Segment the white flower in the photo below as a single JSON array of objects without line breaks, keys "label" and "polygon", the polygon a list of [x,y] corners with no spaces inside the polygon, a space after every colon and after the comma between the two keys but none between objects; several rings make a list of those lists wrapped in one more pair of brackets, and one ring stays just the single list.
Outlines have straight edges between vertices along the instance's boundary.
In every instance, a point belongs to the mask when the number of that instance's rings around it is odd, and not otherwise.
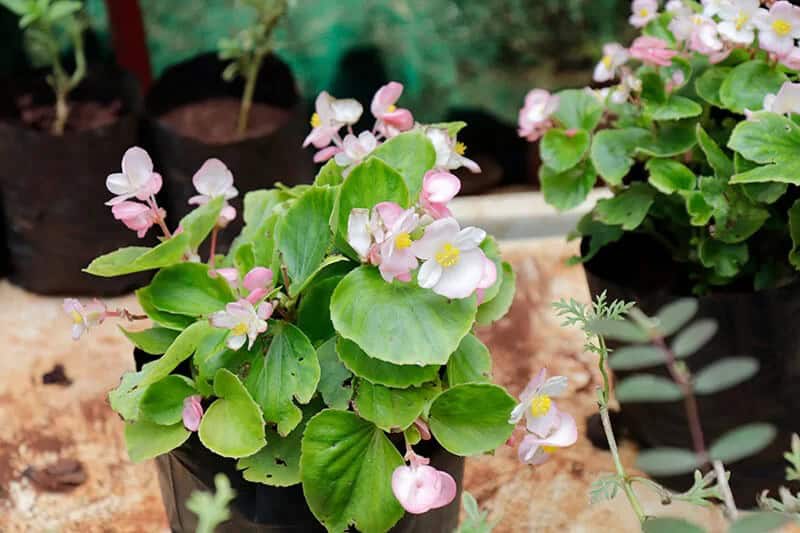
[{"label": "white flower", "polygon": [[597,82],[605,82],[616,78],[618,69],[627,62],[630,57],[626,48],[618,43],[608,43],[603,46],[603,56],[601,60],[596,66],[593,73],[593,80]]},{"label": "white flower", "polygon": [[[748,45],[753,42],[755,35],[755,17],[759,11],[759,0],[731,0],[721,5],[718,14],[722,20],[718,26],[719,33],[726,39],[734,43]],[[721,42],[719,49],[722,49]]]},{"label": "white flower", "polygon": [[421,287],[431,289],[436,293],[449,298],[465,298],[473,294],[478,289],[484,273],[484,261],[485,255],[479,246],[486,236],[485,231],[474,227],[460,228],[458,222],[453,218],[444,218],[435,221],[426,227],[424,235],[412,244],[411,249],[416,256],[424,261],[418,272],[418,282]]},{"label": "white flower", "polygon": [[636,27],[642,27],[655,18],[658,14],[658,0],[634,0],[631,7],[632,11],[632,14],[629,19],[630,24]]},{"label": "white flower", "polygon": [[782,0],[774,3],[768,12],[760,8],[754,17],[755,26],[759,29],[759,44],[762,49],[782,56],[790,53],[795,44],[795,39],[800,38],[800,8]]},{"label": "white flower", "polygon": [[63,308],[72,321],[72,338],[77,341],[82,334],[91,328],[102,323],[106,317],[107,307],[97,299],[85,307],[77,299],[71,298],[66,298],[63,302]]},{"label": "white flower", "polygon": [[226,340],[226,345],[232,350],[238,350],[248,341],[248,349],[251,348],[257,337],[267,329],[267,319],[272,315],[273,305],[267,302],[262,302],[256,310],[249,301],[243,299],[226,305],[225,310],[213,313],[210,318],[210,322],[214,327],[231,330]]},{"label": "white flower", "polygon": [[669,0],[665,6],[665,11],[672,13],[682,12],[690,8],[683,4],[682,0]]},{"label": "white flower", "polygon": [[106,186],[109,191],[116,196],[105,204],[112,206],[134,197],[140,200],[145,201],[160,191],[162,184],[162,177],[157,173],[153,172],[153,163],[148,153],[140,147],[132,147],[125,152],[122,159],[121,168],[122,172],[109,175],[106,180]]},{"label": "white flower", "polygon": [[520,445],[518,452],[519,459],[525,464],[538,465],[548,460],[549,456],[559,448],[571,446],[577,441],[577,427],[574,418],[567,413],[556,410],[555,420],[551,430],[546,435],[529,434],[525,437]]},{"label": "white flower", "polygon": [[558,412],[552,399],[564,393],[567,387],[567,378],[563,376],[554,376],[548,379],[546,369],[542,369],[528,384],[520,396],[520,402],[513,410],[509,419],[509,423],[516,424],[525,416],[527,430],[536,434],[541,437],[546,436],[555,426],[558,420]]},{"label": "white flower", "polygon": [[479,165],[470,159],[463,157],[466,151],[466,147],[462,142],[457,142],[455,138],[450,136],[446,130],[439,128],[427,128],[426,135],[433,144],[436,154],[435,168],[454,170],[465,166],[471,172],[476,173],[481,171]]},{"label": "white flower", "polygon": [[731,1],[729,0],[702,0],[703,10],[703,14],[707,17],[711,17],[718,14],[723,7]]},{"label": "white flower", "polygon": [[336,153],[335,158],[336,163],[340,166],[346,167],[342,174],[346,176],[353,167],[365,159],[377,146],[377,140],[374,134],[369,131],[364,131],[357,137],[352,134],[348,134],[343,141],[343,151]]},{"label": "white flower", "polygon": [[218,159],[213,158],[205,161],[201,167],[194,175],[192,181],[195,188],[199,194],[192,197],[188,200],[188,204],[204,205],[218,196],[224,197],[225,203],[220,215],[218,224],[223,227],[235,218],[236,214],[235,208],[229,205],[226,201],[237,196],[239,191],[233,186],[233,175],[226,165]]},{"label": "white flower", "polygon": [[785,82],[777,94],[769,94],[765,96],[763,106],[764,111],[768,111],[779,114],[800,113],[800,83]]},{"label": "white flower", "polygon": [[342,126],[355,124],[361,116],[363,108],[359,102],[353,99],[336,99],[323,90],[318,96],[315,102],[315,112],[312,116],[311,121],[312,130],[304,141],[303,147],[313,144],[317,148],[323,148],[329,145]]}]

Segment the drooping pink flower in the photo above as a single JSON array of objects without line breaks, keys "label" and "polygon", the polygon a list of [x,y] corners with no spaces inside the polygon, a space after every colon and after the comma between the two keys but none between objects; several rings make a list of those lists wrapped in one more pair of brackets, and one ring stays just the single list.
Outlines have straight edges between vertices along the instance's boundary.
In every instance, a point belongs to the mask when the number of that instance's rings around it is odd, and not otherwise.
[{"label": "drooping pink flower", "polygon": [[239,273],[237,268],[233,267],[228,268],[219,268],[213,271],[212,270],[213,274],[219,275],[228,282],[228,283],[233,289],[238,290],[239,286]]},{"label": "drooping pink flower", "polygon": [[312,159],[316,163],[322,163],[327,161],[343,150],[337,146],[329,146],[316,152]]},{"label": "drooping pink flower", "polygon": [[641,36],[634,40],[629,50],[632,57],[636,58],[646,64],[656,66],[667,66],[671,65],[672,59],[678,52],[669,48],[667,42],[659,38],[648,36]]},{"label": "drooping pink flower", "polygon": [[395,105],[404,90],[403,84],[393,81],[379,88],[374,96],[371,105],[371,111],[377,120],[376,129],[386,137],[390,138],[413,127],[414,121],[412,114],[408,109],[398,108]]},{"label": "drooping pink flower", "polygon": [[255,267],[245,275],[243,282],[243,287],[251,291],[258,289],[262,289],[271,286],[274,276],[272,271],[270,268],[260,267]]},{"label": "drooping pink flower", "polygon": [[214,327],[231,330],[226,340],[226,346],[235,351],[240,349],[247,341],[249,350],[252,346],[259,334],[264,333],[267,329],[267,320],[273,313],[273,304],[266,302],[262,302],[257,309],[246,298],[227,304],[225,310],[214,313],[210,316],[210,322]]},{"label": "drooping pink flower", "polygon": [[156,212],[150,207],[142,203],[131,201],[123,201],[112,205],[112,213],[115,219],[119,220],[124,223],[126,227],[137,232],[137,236],[140,238],[144,237],[148,230],[161,218],[165,217],[166,214],[163,208],[159,208]]},{"label": "drooping pink flower", "polygon": [[485,255],[479,246],[486,236],[485,231],[475,227],[469,227],[462,229],[454,218],[449,217],[435,221],[426,227],[423,236],[412,244],[412,253],[424,261],[418,272],[418,282],[421,287],[431,289],[436,293],[449,298],[466,298],[476,292],[484,275],[485,263]]},{"label": "drooping pink flower", "polygon": [[433,218],[438,219],[451,216],[451,212],[446,205],[459,193],[461,187],[461,183],[458,177],[446,171],[433,169],[429,171],[424,175],[422,189],[420,195],[420,204],[427,214]]},{"label": "drooping pink flower", "polygon": [[474,161],[465,157],[466,147],[464,143],[457,141],[455,136],[451,136],[444,128],[428,127],[425,133],[435,149],[436,157],[435,168],[449,170],[454,170],[463,167],[467,168],[471,172],[476,173],[481,172],[480,166]]},{"label": "drooping pink flower", "polygon": [[328,146],[338,133],[342,126],[355,124],[361,116],[363,109],[360,103],[352,99],[336,99],[323,90],[318,96],[315,102],[315,112],[312,116],[311,121],[312,130],[303,142],[303,147],[313,144],[318,149]]},{"label": "drooping pink flower", "polygon": [[379,255],[377,257],[379,270],[384,280],[390,283],[396,278],[407,283],[411,279],[410,272],[418,266],[418,261],[411,249],[412,244],[411,233],[415,231],[419,224],[419,217],[413,208],[405,210],[397,204],[390,202],[383,202],[376,205],[375,209],[378,213],[384,229],[383,240],[377,243]]},{"label": "drooping pink flower", "polygon": [[753,18],[755,25],[758,29],[759,45],[763,49],[781,56],[788,54],[795,45],[795,39],[800,38],[800,8],[784,0],[773,3],[769,11],[760,8]]},{"label": "drooping pink flower", "polygon": [[559,103],[559,97],[543,89],[533,89],[526,95],[524,105],[519,112],[518,121],[518,132],[520,136],[532,142],[537,140],[543,136],[553,125],[551,115],[557,111]]},{"label": "drooping pink flower", "polygon": [[603,56],[596,66],[593,73],[593,80],[597,82],[606,82],[617,78],[619,68],[627,62],[630,56],[626,48],[617,43],[608,43],[603,46]]},{"label": "drooping pink flower", "polygon": [[532,432],[525,436],[518,450],[518,454],[521,461],[526,464],[537,465],[544,463],[556,449],[571,446],[577,441],[577,427],[574,418],[569,414],[554,408],[555,414],[555,419],[550,431],[546,434],[542,435]]},{"label": "drooping pink flower", "polygon": [[105,204],[111,206],[134,197],[140,200],[144,201],[159,192],[162,186],[162,177],[153,171],[153,163],[149,155],[144,149],[134,146],[126,151],[122,159],[122,172],[111,174],[107,177],[106,184],[107,189],[116,196]]},{"label": "drooping pink flower", "polygon": [[335,154],[335,160],[338,165],[344,168],[342,173],[345,177],[351,171],[353,167],[365,159],[377,147],[378,142],[374,134],[369,131],[365,131],[356,136],[350,133],[345,137],[342,143],[342,151]]},{"label": "drooping pink flower", "polygon": [[194,432],[198,430],[204,411],[201,402],[201,396],[197,395],[193,395],[185,398],[183,403],[182,418],[184,426],[187,430]]},{"label": "drooping pink flower", "polygon": [[192,178],[193,185],[199,194],[189,198],[188,203],[194,205],[204,205],[218,196],[224,197],[225,203],[219,217],[218,225],[224,227],[236,217],[236,210],[233,206],[229,205],[227,201],[238,196],[238,191],[233,185],[233,174],[224,163],[218,159],[212,158],[205,161]]},{"label": "drooping pink flower", "polygon": [[631,5],[632,13],[629,19],[630,24],[636,27],[642,27],[655,18],[658,14],[658,0],[634,0]]},{"label": "drooping pink flower", "polygon": [[71,332],[73,340],[78,340],[84,332],[88,331],[92,327],[96,326],[102,323],[106,317],[107,309],[103,303],[96,299],[84,307],[79,300],[72,298],[66,298],[63,302],[62,308],[68,315],[72,321],[72,328]]},{"label": "drooping pink flower", "polygon": [[431,467],[427,458],[417,456],[412,452],[406,455],[411,464],[397,467],[392,474],[392,489],[395,496],[406,511],[413,514],[421,514],[450,504],[454,499],[457,491],[455,481],[449,473]]}]

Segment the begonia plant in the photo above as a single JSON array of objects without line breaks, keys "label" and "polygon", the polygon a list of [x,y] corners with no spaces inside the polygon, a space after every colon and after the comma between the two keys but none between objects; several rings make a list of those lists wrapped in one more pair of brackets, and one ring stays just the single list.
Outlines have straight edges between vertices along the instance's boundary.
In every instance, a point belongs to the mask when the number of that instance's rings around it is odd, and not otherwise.
[{"label": "begonia plant", "polygon": [[[131,459],[137,461],[168,453],[196,433],[203,446],[222,457],[235,459],[246,480],[276,486],[301,484],[311,512],[331,531],[344,531],[351,525],[364,532],[387,531],[407,512],[420,514],[449,504],[456,497],[456,480],[413,449],[420,441],[433,440],[452,454],[465,456],[490,452],[508,440],[519,417],[513,397],[490,381],[490,352],[472,332],[476,324],[488,324],[506,314],[514,294],[515,274],[499,255],[497,243],[480,228],[460,226],[446,205],[460,191],[459,179],[448,171],[463,165],[479,171],[455,136],[463,124],[415,124],[410,111],[395,107],[404,87],[393,81],[379,90],[371,104],[375,127],[357,136],[352,128],[363,112],[360,103],[320,94],[307,143],[318,148],[316,160],[327,160],[312,184],[249,192],[244,199],[244,227],[226,255],[216,254],[216,234],[238,214],[226,202],[238,194],[231,171],[220,160],[208,160],[193,177],[198,194],[188,201],[198,207],[170,229],[155,196],[162,182],[145,150],[133,147],[123,156],[122,171],[107,177],[113,215],[141,236],[158,226],[164,235],[156,247],[127,247],[95,259],[85,271],[103,277],[157,269],[151,282],[136,292],[143,316],[124,309],[112,311],[99,302],[83,305],[73,298],[65,301],[76,338],[111,316],[131,321],[149,318],[152,328],[122,331],[147,358],[138,371],[126,374],[108,399],[125,421],[125,438]],[[558,446],[554,433],[575,430],[570,417],[561,416],[535,428],[541,439],[526,441],[526,455],[537,461],[547,446]],[[202,259],[197,252],[210,237],[210,256]],[[545,401],[536,395],[536,413],[546,413]],[[532,393],[552,393],[546,381]]]},{"label": "begonia plant", "polygon": [[701,293],[715,286],[748,283],[757,289],[779,286],[797,278],[800,261],[800,208],[796,186],[800,181],[795,157],[800,149],[798,70],[800,66],[800,8],[785,1],[761,3],[757,0],[671,0],[661,7],[657,0],[634,0],[630,23],[643,32],[627,47],[617,43],[607,44],[593,77],[602,89],[569,89],[553,94],[540,89],[529,92],[519,116],[519,135],[539,143],[542,162],[540,178],[545,200],[563,211],[579,205],[598,182],[608,187],[614,196],[600,201],[579,223],[576,234],[587,240],[581,260],[589,260],[605,245],[620,239],[629,231],[647,235],[664,247]]}]

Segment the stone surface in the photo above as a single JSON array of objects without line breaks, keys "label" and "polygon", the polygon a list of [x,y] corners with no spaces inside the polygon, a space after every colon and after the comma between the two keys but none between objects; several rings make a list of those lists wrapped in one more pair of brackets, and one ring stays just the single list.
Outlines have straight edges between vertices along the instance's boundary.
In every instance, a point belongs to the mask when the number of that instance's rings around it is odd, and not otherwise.
[{"label": "stone surface", "polygon": [[[110,321],[76,343],[69,338],[69,320],[62,314],[59,299],[31,295],[4,282],[0,282],[0,338],[5,340],[0,365],[0,531],[127,532],[167,531],[153,463],[134,465],[127,459],[122,436],[122,423],[105,401],[106,392],[116,386],[122,373],[133,366],[129,344]],[[565,267],[564,260],[576,250],[559,239],[503,244],[504,252],[518,272],[518,291],[509,316],[478,332],[493,352],[495,379],[516,395],[541,367],[570,377],[569,393],[558,404],[576,417],[582,434],[576,445],[557,454],[550,462],[536,468],[518,464],[515,450],[505,446],[493,455],[468,460],[465,485],[498,523],[496,532],[606,532],[637,531],[637,524],[622,495],[611,502],[588,506],[588,486],[601,474],[613,471],[610,454],[594,449],[585,437],[585,418],[595,410],[594,391],[598,383],[595,357],[583,352],[580,332],[561,328],[549,305],[561,297],[587,301],[588,293],[581,268]],[[61,460],[80,461],[86,480],[53,493],[32,483],[28,468],[42,469]],[[642,488],[642,501],[650,514],[684,516],[707,525],[713,531],[721,531],[723,522],[718,510],[693,508],[683,505],[661,506],[656,495]],[[59,363],[72,384],[43,384],[42,377]],[[133,296],[109,300],[109,306],[138,309]],[[622,443],[623,463],[633,465],[636,452],[630,444]],[[68,476],[68,482],[80,481],[80,476]]]}]

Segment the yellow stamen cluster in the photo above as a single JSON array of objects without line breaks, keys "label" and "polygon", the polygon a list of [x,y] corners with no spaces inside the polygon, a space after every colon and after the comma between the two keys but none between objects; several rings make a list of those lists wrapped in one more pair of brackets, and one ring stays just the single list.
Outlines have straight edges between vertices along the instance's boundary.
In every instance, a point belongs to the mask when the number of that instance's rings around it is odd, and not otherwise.
[{"label": "yellow stamen cluster", "polygon": [[392,112],[396,111],[397,107],[393,104],[387,108],[387,112],[391,113]]},{"label": "yellow stamen cluster", "polygon": [[247,333],[248,329],[248,327],[246,323],[243,322],[238,324],[231,330],[234,335],[243,335]]},{"label": "yellow stamen cluster", "polygon": [[321,121],[320,117],[318,113],[314,113],[311,118],[310,121],[310,125],[315,128],[320,126],[321,125]]},{"label": "yellow stamen cluster", "polygon": [[455,146],[455,152],[459,155],[463,156],[466,152],[467,148],[465,144],[462,142],[457,142]]},{"label": "yellow stamen cluster", "polygon": [[645,8],[641,8],[639,12],[639,16],[642,18],[644,18],[648,17],[649,13],[649,10]]},{"label": "yellow stamen cluster", "polygon": [[74,323],[77,324],[83,323],[83,318],[81,314],[77,311],[72,310],[71,315],[70,315]]},{"label": "yellow stamen cluster", "polygon": [[556,452],[558,448],[555,446],[542,446],[541,448],[544,452],[548,454],[552,454]]},{"label": "yellow stamen cluster", "polygon": [[604,65],[606,69],[610,69],[612,65],[612,60],[611,56],[607,55],[604,55],[601,61],[603,65]]},{"label": "yellow stamen cluster", "polygon": [[745,13],[741,12],[740,11],[735,20],[735,26],[736,30],[741,30],[746,22],[748,21],[748,17]]},{"label": "yellow stamen cluster", "polygon": [[772,29],[777,35],[782,37],[787,35],[791,31],[792,27],[788,21],[781,19],[776,19],[772,24]]},{"label": "yellow stamen cluster", "polygon": [[449,243],[446,243],[443,247],[435,256],[435,260],[443,267],[451,267],[457,264],[459,260],[460,250],[456,247]]},{"label": "yellow stamen cluster", "polygon": [[530,408],[531,414],[535,417],[541,417],[547,414],[551,410],[552,401],[550,397],[546,395],[538,395],[532,399]]},{"label": "yellow stamen cluster", "polygon": [[411,238],[409,233],[399,233],[395,238],[395,244],[396,248],[401,249],[405,249],[411,246],[412,242]]}]

